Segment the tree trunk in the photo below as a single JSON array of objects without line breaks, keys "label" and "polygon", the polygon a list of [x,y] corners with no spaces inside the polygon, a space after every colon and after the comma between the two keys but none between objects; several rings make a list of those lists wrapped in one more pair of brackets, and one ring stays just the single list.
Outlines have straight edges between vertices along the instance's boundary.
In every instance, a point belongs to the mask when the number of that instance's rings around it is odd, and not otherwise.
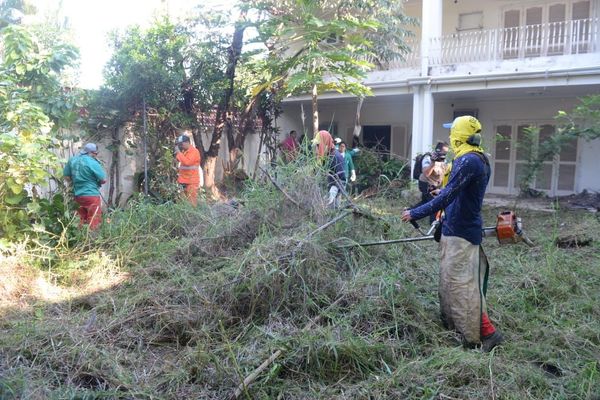
[{"label": "tree trunk", "polygon": [[318,107],[317,100],[318,94],[317,85],[315,84],[312,89],[312,104],[313,126],[313,137],[318,132],[319,128],[319,122]]},{"label": "tree trunk", "polygon": [[364,102],[364,97],[360,97],[357,106],[356,114],[355,119],[355,124],[353,132],[352,145],[353,149],[354,148],[358,147],[361,143],[360,136],[362,127],[361,126],[360,117],[362,106]]},{"label": "tree trunk", "polygon": [[218,156],[208,156],[204,163],[204,185],[210,192],[213,199],[218,200],[222,199],[222,196],[218,188],[215,183],[215,173],[217,164]]},{"label": "tree trunk", "polygon": [[231,99],[233,94],[235,73],[238,60],[240,56],[243,43],[243,36],[246,26],[244,20],[246,15],[242,14],[233,34],[232,43],[228,52],[228,63],[226,71],[226,77],[228,81],[228,86],[225,91],[222,99],[217,108],[215,124],[211,141],[210,146],[207,152],[207,157],[205,165],[205,187],[210,190],[214,197],[221,198],[219,192],[215,185],[215,175],[216,159],[218,156],[221,139],[228,115],[231,113]]},{"label": "tree trunk", "polygon": [[118,206],[119,195],[120,191],[120,149],[119,128],[118,125],[113,128],[111,135],[111,144],[112,148],[111,163],[109,173],[109,187],[108,204],[112,206]]},{"label": "tree trunk", "polygon": [[206,152],[204,148],[202,137],[201,129],[197,126],[192,128],[192,135],[194,139],[194,142],[196,146],[200,153],[201,159],[201,163],[204,164],[204,161],[206,157]]}]

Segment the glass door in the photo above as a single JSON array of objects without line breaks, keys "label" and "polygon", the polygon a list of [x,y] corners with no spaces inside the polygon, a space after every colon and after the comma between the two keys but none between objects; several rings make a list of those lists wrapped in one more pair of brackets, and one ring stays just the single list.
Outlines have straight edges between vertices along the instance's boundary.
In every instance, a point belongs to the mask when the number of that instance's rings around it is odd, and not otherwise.
[{"label": "glass door", "polygon": [[496,138],[494,148],[494,159],[492,171],[491,186],[495,192],[509,194],[511,193],[510,186],[511,153],[512,145],[512,134],[513,128],[511,124],[503,124],[501,123],[496,125],[495,131],[496,133]]}]

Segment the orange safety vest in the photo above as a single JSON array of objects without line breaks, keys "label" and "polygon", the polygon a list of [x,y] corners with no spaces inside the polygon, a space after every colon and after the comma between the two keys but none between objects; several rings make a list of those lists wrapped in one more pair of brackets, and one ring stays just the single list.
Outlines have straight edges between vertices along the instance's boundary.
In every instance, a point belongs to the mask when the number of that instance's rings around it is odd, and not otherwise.
[{"label": "orange safety vest", "polygon": [[179,162],[178,175],[178,183],[199,185],[200,180],[199,171],[200,163],[201,159],[200,154],[197,148],[191,146],[190,148],[184,151],[177,153],[176,157]]}]

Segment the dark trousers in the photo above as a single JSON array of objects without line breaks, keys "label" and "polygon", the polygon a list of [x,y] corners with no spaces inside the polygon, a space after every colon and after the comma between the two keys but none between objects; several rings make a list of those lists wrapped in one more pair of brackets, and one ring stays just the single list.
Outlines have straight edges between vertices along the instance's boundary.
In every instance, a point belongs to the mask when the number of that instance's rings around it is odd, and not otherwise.
[{"label": "dark trousers", "polygon": [[[419,181],[418,182],[418,186],[419,190],[421,193],[421,202],[416,205],[415,207],[425,204],[431,200],[433,199],[433,197],[430,193],[431,189],[429,184],[425,182]],[[435,213],[429,216],[430,223],[433,223],[435,220]]]}]

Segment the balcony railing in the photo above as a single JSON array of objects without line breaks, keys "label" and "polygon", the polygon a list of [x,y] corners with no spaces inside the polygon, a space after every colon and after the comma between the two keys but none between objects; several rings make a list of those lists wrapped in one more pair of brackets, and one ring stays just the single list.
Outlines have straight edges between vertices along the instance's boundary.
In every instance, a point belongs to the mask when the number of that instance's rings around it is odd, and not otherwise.
[{"label": "balcony railing", "polygon": [[548,23],[507,28],[476,31],[462,32],[431,39],[429,65],[435,66],[473,62],[492,61],[523,58],[587,53],[600,51],[599,40],[600,36],[598,18]]},{"label": "balcony railing", "polygon": [[385,69],[411,68],[418,68],[421,62],[420,55],[420,50],[421,50],[419,42],[415,38],[411,38],[405,41],[406,46],[410,49],[410,52],[405,54],[402,59],[398,59],[391,62],[387,65]]}]

